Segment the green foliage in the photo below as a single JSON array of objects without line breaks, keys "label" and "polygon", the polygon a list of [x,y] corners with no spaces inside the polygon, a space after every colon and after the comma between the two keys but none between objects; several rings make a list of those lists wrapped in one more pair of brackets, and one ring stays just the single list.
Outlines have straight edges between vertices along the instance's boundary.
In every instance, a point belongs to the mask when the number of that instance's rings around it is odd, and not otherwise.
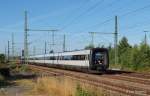
[{"label": "green foliage", "polygon": [[[127,38],[125,37],[123,37],[120,41],[118,45],[118,55],[119,61],[117,66],[121,66],[122,69],[132,70],[139,71],[144,70],[142,71],[150,70],[150,46],[143,43],[143,42],[139,45],[135,45],[132,47],[128,42]],[[114,64],[114,48],[109,47],[110,63],[110,64]]]},{"label": "green foliage", "polygon": [[17,67],[16,63],[12,62],[9,62],[9,66],[11,69],[15,69]]},{"label": "green foliage", "polygon": [[94,45],[90,44],[83,49],[90,49],[94,48]]},{"label": "green foliage", "polygon": [[130,66],[131,64],[131,59],[130,61],[132,54],[132,47],[130,46],[126,37],[123,37],[119,43],[118,48],[119,64],[121,64],[121,68],[123,69]]},{"label": "green foliage", "polygon": [[4,54],[0,54],[0,68],[5,67],[7,67],[5,60],[5,55]]},{"label": "green foliage", "polygon": [[90,92],[86,90],[85,90],[82,88],[81,87],[78,83],[76,90],[76,95],[74,96],[98,96],[92,92]]},{"label": "green foliage", "polygon": [[0,54],[0,63],[5,63],[5,55],[4,54]]},{"label": "green foliage", "polygon": [[24,64],[19,67],[19,71],[24,72],[28,71],[29,69],[27,65]]}]

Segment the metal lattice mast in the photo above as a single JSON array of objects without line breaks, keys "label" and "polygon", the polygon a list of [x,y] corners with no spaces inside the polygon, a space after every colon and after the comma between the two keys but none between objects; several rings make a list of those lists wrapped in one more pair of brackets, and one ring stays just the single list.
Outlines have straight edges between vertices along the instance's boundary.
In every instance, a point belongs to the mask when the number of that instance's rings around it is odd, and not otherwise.
[{"label": "metal lattice mast", "polygon": [[10,44],[8,40],[8,52],[7,50],[8,54],[7,52],[8,56],[7,58],[8,60],[9,63],[9,56],[10,50],[9,52],[10,49],[9,44]]},{"label": "metal lattice mast", "polygon": [[25,64],[28,64],[27,59],[28,61],[28,35],[27,30],[28,32],[27,25],[27,11],[25,11],[25,12],[24,16],[25,14],[24,20],[25,18],[24,27],[24,56]]},{"label": "metal lattice mast", "polygon": [[5,45],[5,64],[7,60],[7,47]]},{"label": "metal lattice mast", "polygon": [[91,44],[94,45],[93,42],[94,44],[94,34],[104,34],[108,35],[109,34],[113,34],[114,36],[114,41],[115,55],[115,64],[118,64],[118,44],[117,46],[118,42],[118,23],[117,16],[115,16],[115,32],[110,33],[112,32],[89,32],[92,36]]},{"label": "metal lattice mast", "polygon": [[[52,32],[52,44],[49,45],[53,45],[53,47],[54,47],[55,44],[55,41],[54,41],[55,39],[54,39],[54,32],[59,31],[57,29],[52,29],[52,30],[45,30],[45,29],[27,29],[27,31],[43,31],[44,32],[44,31],[47,31],[47,32]],[[50,47],[52,47],[50,46]],[[50,48],[51,49],[51,48]],[[53,48],[54,49],[54,48]]]},{"label": "metal lattice mast", "polygon": [[94,35],[96,34],[100,34],[109,35],[116,34],[113,32],[114,33],[108,32],[88,32],[90,33],[92,37],[91,42],[91,43],[94,47]]},{"label": "metal lattice mast", "polygon": [[45,40],[44,49],[44,64],[46,59],[45,56],[47,52],[47,42]]},{"label": "metal lattice mast", "polygon": [[37,55],[36,54],[36,47],[34,45],[33,50],[33,56]]},{"label": "metal lattice mast", "polygon": [[67,51],[66,50],[66,37],[64,33],[64,37],[63,40],[64,38],[63,43],[63,52]]},{"label": "metal lattice mast", "polygon": [[147,32],[150,32],[148,31],[144,31],[145,33],[144,42],[146,46],[147,44]]},{"label": "metal lattice mast", "polygon": [[44,54],[47,54],[47,42],[45,40],[45,50]]},{"label": "metal lattice mast", "polygon": [[94,48],[94,36],[95,32],[89,32],[91,35],[91,44]]},{"label": "metal lattice mast", "polygon": [[115,30],[114,35],[115,39],[114,37],[114,41],[115,55],[115,65],[119,64],[118,63],[118,44],[117,46],[118,42],[118,19],[117,21],[118,17],[116,15],[115,18]]},{"label": "metal lattice mast", "polygon": [[12,33],[12,60],[14,60],[14,43],[15,45],[14,40],[14,33]]},{"label": "metal lattice mast", "polygon": [[52,40],[53,50],[52,48],[54,54],[54,48],[55,42],[55,38],[54,35],[55,37],[54,32],[58,30],[52,30]]},{"label": "metal lattice mast", "polygon": [[147,34],[149,31],[144,31],[145,33],[144,42],[146,49],[147,52],[147,43],[148,45],[147,40],[148,42]]}]

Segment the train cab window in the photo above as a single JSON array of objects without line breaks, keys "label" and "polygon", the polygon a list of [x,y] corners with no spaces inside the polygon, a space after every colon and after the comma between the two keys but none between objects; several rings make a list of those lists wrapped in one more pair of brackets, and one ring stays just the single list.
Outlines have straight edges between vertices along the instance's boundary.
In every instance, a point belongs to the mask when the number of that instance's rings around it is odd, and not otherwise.
[{"label": "train cab window", "polygon": [[101,52],[96,52],[95,55],[95,63],[98,64],[105,64],[105,58],[106,54]]}]

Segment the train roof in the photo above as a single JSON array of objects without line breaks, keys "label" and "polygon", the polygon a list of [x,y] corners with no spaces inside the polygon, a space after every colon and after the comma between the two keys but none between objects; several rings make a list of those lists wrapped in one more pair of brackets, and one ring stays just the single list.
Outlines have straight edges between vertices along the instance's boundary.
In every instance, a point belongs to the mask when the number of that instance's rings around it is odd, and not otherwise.
[{"label": "train roof", "polygon": [[44,57],[55,56],[61,56],[74,55],[86,55],[90,54],[90,51],[93,50],[108,50],[105,48],[94,48],[90,49],[85,49],[81,50],[69,51],[62,52],[52,53],[39,55],[31,56],[28,58],[34,58],[43,57],[46,56]]}]

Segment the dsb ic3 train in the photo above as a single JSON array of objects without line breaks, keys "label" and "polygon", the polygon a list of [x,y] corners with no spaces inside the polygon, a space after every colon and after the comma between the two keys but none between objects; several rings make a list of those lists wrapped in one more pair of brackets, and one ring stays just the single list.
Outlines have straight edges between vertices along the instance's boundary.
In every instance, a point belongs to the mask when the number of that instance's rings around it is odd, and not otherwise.
[{"label": "dsb ic3 train", "polygon": [[72,70],[82,71],[84,70],[89,71],[93,70],[94,71],[102,71],[107,70],[107,69],[109,66],[109,61],[108,50],[105,48],[95,48],[87,50],[73,51],[65,52],[53,53],[41,55],[31,56],[28,58],[28,63],[31,64],[45,66],[59,68],[67,69]]}]

